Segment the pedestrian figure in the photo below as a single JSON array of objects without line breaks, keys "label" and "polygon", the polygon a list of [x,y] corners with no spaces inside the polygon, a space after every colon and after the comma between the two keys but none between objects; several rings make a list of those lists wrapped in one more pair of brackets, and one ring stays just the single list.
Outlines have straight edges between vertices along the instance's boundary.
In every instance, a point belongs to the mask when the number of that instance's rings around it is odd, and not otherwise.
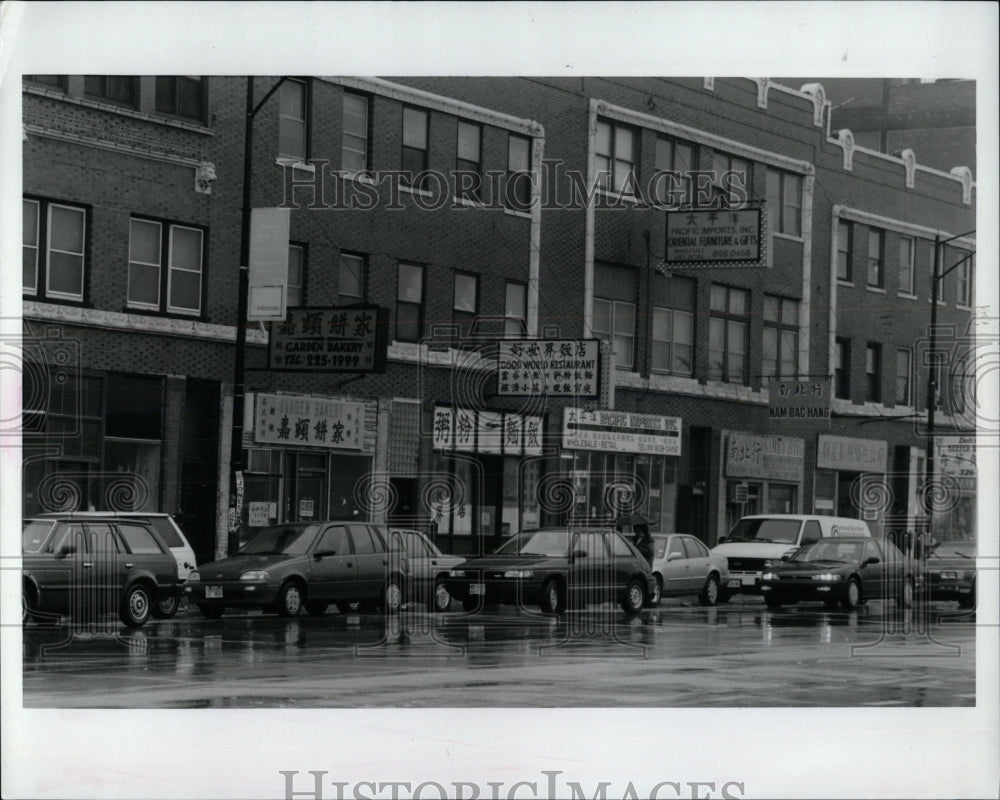
[{"label": "pedestrian figure", "polygon": [[634,544],[639,551],[647,560],[652,567],[654,555],[653,539],[649,531],[649,525],[644,522],[633,524],[634,540]]}]

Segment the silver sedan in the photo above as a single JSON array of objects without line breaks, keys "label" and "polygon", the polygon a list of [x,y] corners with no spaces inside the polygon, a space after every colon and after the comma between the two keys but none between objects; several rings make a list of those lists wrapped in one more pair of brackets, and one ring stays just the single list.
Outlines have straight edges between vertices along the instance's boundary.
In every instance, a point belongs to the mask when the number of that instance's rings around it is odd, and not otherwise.
[{"label": "silver sedan", "polygon": [[711,555],[707,547],[695,537],[687,534],[671,533],[667,534],[654,534],[654,557],[652,568],[657,586],[654,596],[651,601],[654,605],[659,602],[661,596],[697,595],[701,605],[713,606],[719,602],[728,577],[727,561],[725,557]]}]

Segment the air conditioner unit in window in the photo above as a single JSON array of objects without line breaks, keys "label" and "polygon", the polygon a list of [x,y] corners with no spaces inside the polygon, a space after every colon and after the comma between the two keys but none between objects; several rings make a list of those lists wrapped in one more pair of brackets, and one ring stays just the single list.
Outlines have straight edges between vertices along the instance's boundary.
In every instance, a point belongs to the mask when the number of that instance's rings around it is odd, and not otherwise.
[{"label": "air conditioner unit in window", "polygon": [[729,484],[728,488],[729,500],[730,503],[746,503],[748,500],[748,488],[747,484]]},{"label": "air conditioner unit in window", "polygon": [[272,450],[264,448],[251,448],[246,451],[244,462],[248,473],[270,474],[272,463]]}]

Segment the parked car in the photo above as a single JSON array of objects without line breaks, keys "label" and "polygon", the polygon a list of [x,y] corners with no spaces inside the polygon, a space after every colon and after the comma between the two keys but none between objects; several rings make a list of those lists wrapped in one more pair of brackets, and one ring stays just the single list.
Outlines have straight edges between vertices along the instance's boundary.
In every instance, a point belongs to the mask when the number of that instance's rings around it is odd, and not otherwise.
[{"label": "parked car", "polygon": [[931,547],[925,562],[928,589],[932,600],[956,600],[961,608],[973,608],[976,603],[976,543],[971,541],[944,541],[935,544]]},{"label": "parked car", "polygon": [[332,602],[345,614],[354,602],[369,602],[394,612],[401,607],[406,589],[408,567],[405,552],[387,548],[388,531],[385,527],[351,521],[276,524],[257,531],[244,547],[232,556],[205,564],[188,576],[185,592],[207,618],[219,618],[227,608],[254,607],[274,611],[283,616],[296,616],[304,608],[312,615],[322,615]]},{"label": "parked car", "polygon": [[669,534],[653,534],[654,546],[654,557],[652,568],[655,585],[651,604],[658,604],[661,596],[697,595],[701,604],[708,606],[716,605],[728,579],[727,558],[717,555],[712,555],[704,544],[692,535],[674,533]]},{"label": "parked car", "polygon": [[628,614],[639,613],[656,589],[648,562],[624,536],[613,530],[551,528],[517,535],[490,555],[470,559],[450,571],[447,586],[453,597],[461,601],[467,612],[491,604],[538,605],[544,613],[562,613],[570,603],[573,607],[608,601],[617,601]]},{"label": "parked car", "polygon": [[891,542],[870,537],[825,538],[801,548],[789,557],[769,566],[763,574],[761,588],[767,606],[773,608],[802,601],[822,601],[831,609],[839,603],[851,610],[867,600],[893,598],[900,607],[910,606],[917,591],[921,589],[923,580],[918,561],[906,558]]},{"label": "parked car", "polygon": [[117,611],[120,621],[130,628],[141,627],[151,617],[166,616],[161,610],[169,599],[176,599],[180,587],[175,558],[153,525],[145,519],[108,518],[48,515],[24,520],[22,531],[22,622],[34,619],[54,619],[57,614],[78,617]]},{"label": "parked car", "polygon": [[447,584],[449,570],[463,562],[463,557],[443,554],[421,531],[392,528],[390,532],[390,549],[405,551],[407,562],[409,566],[408,598],[422,602],[435,612],[444,612],[449,610],[452,600]]},{"label": "parked car", "polygon": [[[40,518],[102,519],[113,518],[146,520],[154,527],[173,555],[176,561],[179,582],[183,584],[191,570],[195,569],[197,564],[194,552],[173,516],[166,513],[142,512],[121,512],[76,511],[63,514],[55,513],[38,514]],[[158,605],[158,618],[169,618],[175,615],[178,610],[180,595],[164,598]]]}]

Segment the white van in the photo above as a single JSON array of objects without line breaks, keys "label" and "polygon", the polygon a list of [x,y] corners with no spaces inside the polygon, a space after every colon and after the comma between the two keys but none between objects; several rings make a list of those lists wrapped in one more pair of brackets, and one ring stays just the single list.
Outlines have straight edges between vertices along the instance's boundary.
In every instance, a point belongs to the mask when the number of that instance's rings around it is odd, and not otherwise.
[{"label": "white van", "polygon": [[729,578],[720,599],[726,599],[734,593],[760,593],[760,580],[767,562],[778,560],[784,555],[795,551],[799,547],[829,537],[856,536],[872,536],[866,521],[849,518],[818,515],[763,514],[743,517],[735,525],[729,535],[711,551],[712,555],[725,556],[728,562]]}]

